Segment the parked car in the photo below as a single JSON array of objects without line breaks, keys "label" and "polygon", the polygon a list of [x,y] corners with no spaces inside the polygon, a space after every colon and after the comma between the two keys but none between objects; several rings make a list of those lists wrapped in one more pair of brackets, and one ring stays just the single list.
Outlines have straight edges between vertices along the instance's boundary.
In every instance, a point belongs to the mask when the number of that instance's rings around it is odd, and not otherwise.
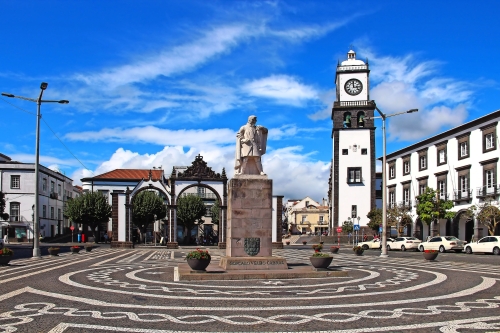
[{"label": "parked car", "polygon": [[466,243],[466,242],[460,240],[454,236],[436,236],[429,239],[428,241],[420,243],[419,247],[418,247],[421,252],[425,250],[439,250],[439,252],[444,252],[452,250],[456,252],[462,252]]},{"label": "parked car", "polygon": [[[361,246],[364,250],[371,249],[381,249],[381,239],[377,238],[376,238],[369,241],[359,243],[358,246]],[[393,239],[391,238],[387,238],[387,244],[392,243]]]},{"label": "parked car", "polygon": [[464,249],[467,254],[478,253],[492,253],[496,255],[500,255],[500,236],[488,236],[480,239],[479,241],[466,244]]},{"label": "parked car", "polygon": [[415,237],[398,237],[392,242],[387,244],[387,249],[388,251],[393,250],[399,250],[404,251],[409,250],[413,250],[417,251],[419,246],[421,242],[422,241]]}]

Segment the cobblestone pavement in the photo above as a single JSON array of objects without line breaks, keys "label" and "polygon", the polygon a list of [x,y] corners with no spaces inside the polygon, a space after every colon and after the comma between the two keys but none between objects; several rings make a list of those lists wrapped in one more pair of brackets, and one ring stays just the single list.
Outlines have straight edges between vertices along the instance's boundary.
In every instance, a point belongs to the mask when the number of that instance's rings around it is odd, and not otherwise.
[{"label": "cobblestone pavement", "polygon": [[[333,266],[348,271],[349,277],[283,280],[270,280],[173,282],[174,267],[183,260],[185,250],[147,249],[134,249],[130,250],[98,248],[88,253],[72,254],[66,253],[56,257],[45,256],[41,259],[20,259],[12,261],[10,266],[0,266],[0,332],[277,332],[500,332],[500,260],[493,260],[491,264],[447,261],[446,255],[440,256],[436,262],[426,262],[419,253],[397,258],[382,258],[373,255],[355,256],[350,250],[334,255]],[[309,265],[310,250],[286,249],[274,251],[274,255],[285,257],[290,265]],[[211,249],[212,261],[218,261],[223,252]]]}]

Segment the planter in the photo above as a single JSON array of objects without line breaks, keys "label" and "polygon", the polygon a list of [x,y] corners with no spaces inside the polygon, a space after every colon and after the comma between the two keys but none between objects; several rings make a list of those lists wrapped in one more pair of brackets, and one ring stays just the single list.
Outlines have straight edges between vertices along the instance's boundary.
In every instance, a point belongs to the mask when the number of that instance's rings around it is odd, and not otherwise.
[{"label": "planter", "polygon": [[324,244],[324,241],[322,241],[318,242],[322,245]]},{"label": "planter", "polygon": [[73,254],[78,254],[81,249],[82,248],[75,248],[71,247],[70,249]]},{"label": "planter", "polygon": [[187,262],[188,264],[192,270],[201,271],[205,271],[206,267],[207,268],[210,263],[211,259],[187,259]]},{"label": "planter", "polygon": [[8,255],[4,255],[0,256],[0,265],[8,265],[10,261],[12,258],[12,256]]},{"label": "planter", "polygon": [[307,241],[302,241],[302,244],[305,245],[307,244]]},{"label": "planter", "polygon": [[362,250],[357,250],[353,252],[358,256],[362,256],[364,251]]},{"label": "planter", "polygon": [[428,253],[424,252],[423,254],[424,258],[425,259],[429,261],[435,260],[437,257],[439,253],[438,252],[432,253]]},{"label": "planter", "polygon": [[50,248],[48,249],[49,255],[54,256],[58,256],[60,249],[52,249]]},{"label": "planter", "polygon": [[331,247],[330,250],[331,253],[338,253],[339,249],[339,247]]},{"label": "planter", "polygon": [[287,240],[286,245],[290,245],[290,242],[288,241]]},{"label": "planter", "polygon": [[314,268],[328,268],[330,265],[333,259],[333,257],[329,257],[310,257],[311,264],[312,264]]},{"label": "planter", "polygon": [[93,247],[90,246],[85,248],[86,252],[91,252]]}]

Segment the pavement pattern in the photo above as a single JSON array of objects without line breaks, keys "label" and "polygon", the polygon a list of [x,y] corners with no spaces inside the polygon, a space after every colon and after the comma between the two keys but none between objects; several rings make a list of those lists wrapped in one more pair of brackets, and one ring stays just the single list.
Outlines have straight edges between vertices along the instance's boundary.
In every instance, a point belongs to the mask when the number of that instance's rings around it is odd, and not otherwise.
[{"label": "pavement pattern", "polygon": [[[401,258],[383,258],[373,255],[356,256],[346,249],[335,255],[331,266],[348,271],[349,276],[310,279],[174,282],[174,267],[183,262],[186,249],[169,250],[162,248],[138,249],[120,249],[96,248],[92,252],[64,253],[56,257],[45,256],[41,259],[14,259],[9,266],[0,266],[0,332],[49,332],[54,333],[95,332],[363,332],[500,332],[500,259],[491,263],[446,261],[446,255],[440,255],[435,262],[426,262],[418,252]],[[311,250],[286,249],[273,251],[273,255],[285,257],[289,265],[309,265]],[[225,252],[211,248],[212,262],[217,262]]]}]

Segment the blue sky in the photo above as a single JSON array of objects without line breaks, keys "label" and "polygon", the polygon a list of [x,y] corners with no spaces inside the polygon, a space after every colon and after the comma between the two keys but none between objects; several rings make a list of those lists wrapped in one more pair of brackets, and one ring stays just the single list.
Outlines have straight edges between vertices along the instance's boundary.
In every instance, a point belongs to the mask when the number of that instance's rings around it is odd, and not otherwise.
[{"label": "blue sky", "polygon": [[[371,97],[384,112],[391,113],[418,107],[420,113],[391,118],[388,122],[388,153],[499,109],[500,41],[497,25],[500,2],[444,1],[243,1],[4,1],[0,15],[2,38],[0,69],[0,91],[37,98],[41,81],[49,82],[44,99],[69,99],[70,105],[42,104],[42,115],[40,155],[42,164],[62,171],[78,184],[81,178],[120,168],[149,168],[161,166],[169,173],[173,166],[189,165],[199,153],[217,173],[225,167],[229,177],[233,175],[235,133],[251,114],[257,115],[259,124],[269,128],[268,152],[264,157],[264,169],[274,181],[274,193],[290,198],[310,197],[319,200],[327,195],[329,170],[332,153],[330,110],[335,99],[334,77],[337,63],[345,59],[351,44],[360,60],[369,58]],[[0,152],[22,162],[34,162],[36,113],[36,104],[6,97],[0,97]],[[381,123],[377,123],[377,156],[381,155]]]}]

